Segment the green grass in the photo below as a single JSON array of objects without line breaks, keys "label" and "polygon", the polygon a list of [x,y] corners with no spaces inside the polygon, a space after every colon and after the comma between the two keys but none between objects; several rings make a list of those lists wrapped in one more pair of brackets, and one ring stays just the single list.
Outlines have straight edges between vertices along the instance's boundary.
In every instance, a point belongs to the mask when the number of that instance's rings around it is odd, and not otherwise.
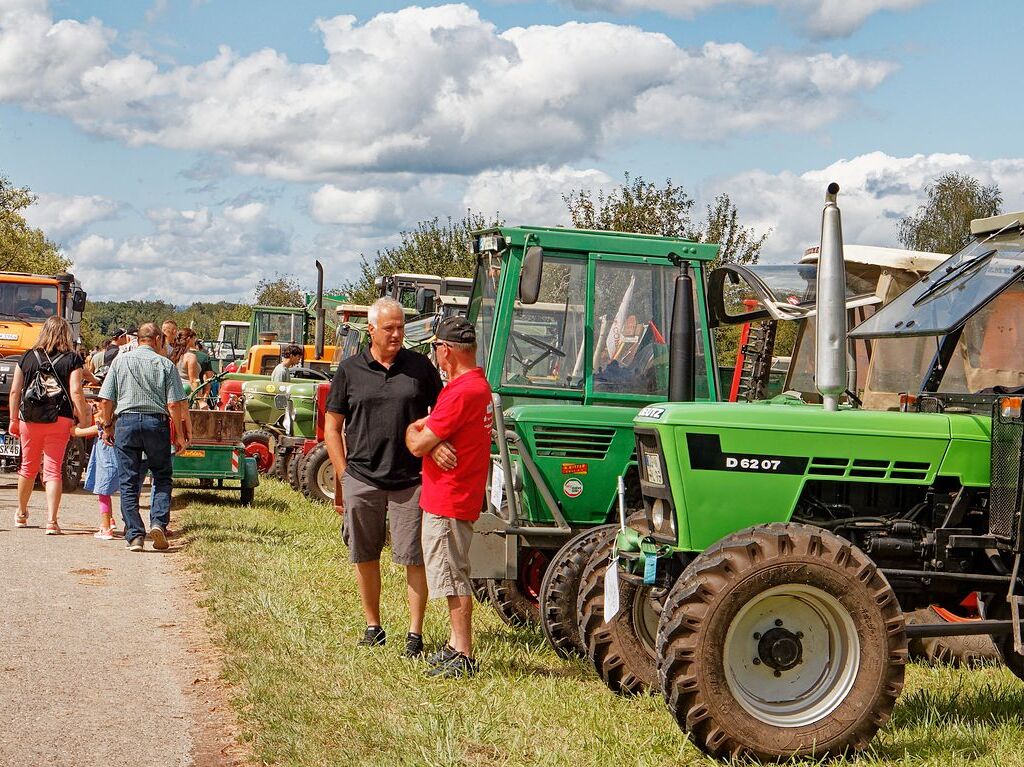
[{"label": "green grass", "polygon": [[[398,657],[407,624],[403,570],[387,562],[384,567],[383,621],[389,632],[389,645],[381,652],[354,647],[364,628],[352,568],[347,562],[333,510],[309,503],[285,485],[266,480],[257,491],[257,505],[249,510],[226,504],[224,497],[190,491],[183,525],[192,562],[201,572],[215,637],[226,652],[225,677],[233,684],[234,704],[257,759],[272,765],[567,765],[714,765],[688,744],[657,696],[628,700],[611,695],[584,661],[564,662],[548,649],[538,632],[508,629],[487,607],[475,611],[475,631],[482,674],[469,682],[427,680],[422,665]],[[1004,669],[993,667],[971,672],[913,666],[908,670],[907,686],[890,722],[864,757],[830,764],[883,765],[994,765],[1010,767],[1024,763],[1024,685]],[[447,635],[441,603],[432,601],[427,618],[428,649]]]}]

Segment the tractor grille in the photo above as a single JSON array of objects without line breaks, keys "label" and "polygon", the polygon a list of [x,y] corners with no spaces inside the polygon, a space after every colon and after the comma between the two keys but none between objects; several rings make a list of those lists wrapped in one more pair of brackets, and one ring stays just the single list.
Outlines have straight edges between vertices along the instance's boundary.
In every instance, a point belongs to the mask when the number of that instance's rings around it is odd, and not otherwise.
[{"label": "tractor grille", "polygon": [[538,456],[586,460],[603,460],[607,454],[615,434],[615,428],[597,427],[581,427],[541,426],[534,426],[533,434]]},{"label": "tractor grille", "polygon": [[926,480],[931,466],[928,462],[892,461],[885,459],[861,459],[814,457],[810,461],[807,473],[815,476],[836,477],[871,478],[922,482]]},{"label": "tractor grille", "polygon": [[1008,539],[1013,537],[1017,516],[1021,510],[1022,452],[1022,436],[1024,432],[1024,420],[1020,417],[1003,417],[1000,399],[994,405],[992,421],[991,460],[991,473],[989,515],[990,534]]}]

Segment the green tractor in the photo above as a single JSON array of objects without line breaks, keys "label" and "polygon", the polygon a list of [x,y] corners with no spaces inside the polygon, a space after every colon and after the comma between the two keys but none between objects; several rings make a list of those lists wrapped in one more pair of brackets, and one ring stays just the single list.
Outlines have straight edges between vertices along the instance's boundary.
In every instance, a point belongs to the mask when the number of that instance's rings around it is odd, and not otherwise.
[{"label": "green tractor", "polygon": [[490,503],[477,525],[470,558],[480,598],[488,599],[507,624],[540,624],[555,648],[564,655],[580,652],[575,616],[578,563],[595,543],[591,530],[617,517],[616,477],[626,474],[636,491],[625,501],[631,509],[642,509],[633,445],[632,420],[641,407],[666,398],[669,377],[668,334],[677,276],[686,270],[694,323],[695,397],[712,402],[718,395],[705,302],[704,265],[716,257],[719,246],[654,236],[519,226],[476,232],[472,240],[478,266],[467,316],[476,325],[480,362],[496,397],[495,455],[489,490]]},{"label": "green tractor", "polygon": [[[1024,348],[1018,338],[1024,306],[1024,213],[973,222],[973,242],[847,333],[841,225],[834,183],[826,195],[818,271],[815,381],[821,404],[786,394],[764,403],[719,405],[672,400],[642,409],[634,422],[644,512],[622,518],[612,547],[586,565],[603,573],[599,607],[579,599],[579,615],[601,620],[588,631],[644,637],[656,663],[656,680],[674,717],[698,748],[715,757],[771,759],[833,755],[864,749],[888,719],[903,684],[909,641],[930,637],[991,636],[1009,670],[1024,677],[1021,619],[1024,536],[1024,414]],[[866,410],[852,387],[850,341],[876,344],[870,368],[918,370],[917,385],[900,393],[892,409]],[[905,612],[936,605],[956,611],[969,593],[975,595],[982,620],[907,624]]]}]

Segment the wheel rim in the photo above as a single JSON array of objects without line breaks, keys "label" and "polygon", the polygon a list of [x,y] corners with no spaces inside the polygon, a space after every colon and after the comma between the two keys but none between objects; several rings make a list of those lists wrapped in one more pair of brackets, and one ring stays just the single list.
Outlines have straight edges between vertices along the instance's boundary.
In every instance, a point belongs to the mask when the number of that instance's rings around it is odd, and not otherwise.
[{"label": "wheel rim", "polygon": [[662,606],[654,597],[652,588],[644,586],[637,589],[632,603],[632,624],[642,645],[651,658],[656,658],[656,641]]},{"label": "wheel rim", "polygon": [[317,484],[323,494],[333,501],[335,492],[335,473],[333,465],[330,460],[324,460],[321,464],[317,471],[316,478]]},{"label": "wheel rim", "polygon": [[256,442],[251,442],[244,446],[246,455],[255,458],[257,462],[257,468],[260,473],[266,473],[270,468],[273,462],[273,456],[268,447],[262,443]]},{"label": "wheel rim", "polygon": [[526,562],[520,569],[519,583],[521,592],[531,604],[538,605],[541,585],[547,564],[549,560],[540,550],[533,549],[528,556]]},{"label": "wheel rim", "polygon": [[734,697],[747,712],[764,723],[781,727],[798,727],[814,723],[831,714],[843,701],[852,688],[859,670],[860,648],[856,627],[848,611],[835,597],[813,586],[798,584],[788,584],[764,591],[748,602],[733,619],[727,631],[723,656],[727,683]]}]

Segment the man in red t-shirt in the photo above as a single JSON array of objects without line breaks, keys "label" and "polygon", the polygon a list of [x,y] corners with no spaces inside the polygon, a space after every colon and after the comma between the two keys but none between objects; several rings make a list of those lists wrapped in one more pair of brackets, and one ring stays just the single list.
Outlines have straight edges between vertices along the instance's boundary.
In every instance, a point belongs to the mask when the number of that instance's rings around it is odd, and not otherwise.
[{"label": "man in red t-shirt", "polygon": [[[472,676],[479,668],[473,656],[471,622],[473,595],[470,578],[469,553],[474,524],[481,512],[490,460],[491,428],[494,419],[492,394],[483,372],[476,364],[476,337],[474,327],[463,318],[452,317],[440,323],[433,343],[438,366],[448,380],[430,415],[411,424],[406,433],[406,443],[410,451],[423,459],[420,505],[424,512],[422,527],[422,545],[430,598],[447,597],[452,630],[449,642],[430,658],[431,668],[427,676],[444,677]],[[443,471],[428,455],[442,440],[450,443],[456,455],[456,467]]]}]

